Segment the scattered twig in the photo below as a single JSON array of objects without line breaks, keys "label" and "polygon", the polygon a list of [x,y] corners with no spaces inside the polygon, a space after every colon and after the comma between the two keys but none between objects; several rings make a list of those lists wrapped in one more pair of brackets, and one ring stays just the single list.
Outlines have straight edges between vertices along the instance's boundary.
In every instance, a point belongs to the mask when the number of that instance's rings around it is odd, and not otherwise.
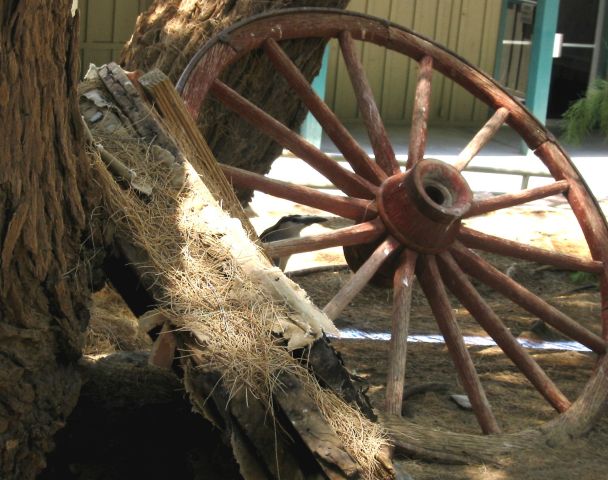
[{"label": "scattered twig", "polygon": [[327,265],[286,272],[285,275],[290,278],[297,277],[307,276],[307,275],[325,272],[335,272],[349,270],[348,265],[344,264],[340,264],[338,265]]}]

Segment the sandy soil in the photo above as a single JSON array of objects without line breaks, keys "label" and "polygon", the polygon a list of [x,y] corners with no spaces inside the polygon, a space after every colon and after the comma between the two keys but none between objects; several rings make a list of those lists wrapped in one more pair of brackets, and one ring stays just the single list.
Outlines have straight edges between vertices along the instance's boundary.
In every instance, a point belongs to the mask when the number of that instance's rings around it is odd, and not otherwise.
[{"label": "sandy soil", "polygon": [[[589,435],[558,449],[547,446],[536,454],[514,458],[512,464],[500,469],[487,466],[451,466],[401,459],[397,464],[414,479],[501,479],[574,478],[585,479],[608,478],[608,454],[605,448],[608,437],[608,419],[604,418]],[[479,428],[471,411],[460,408],[451,400],[450,395],[463,393],[445,346],[441,344],[408,343],[406,394],[412,393],[404,402],[403,415],[418,424],[457,432],[478,433]],[[488,233],[550,249],[587,257],[589,252],[569,207],[560,197],[554,197],[520,208],[514,208],[470,221],[468,225]],[[515,432],[540,425],[556,416],[555,412],[497,347],[473,347],[469,349],[498,421],[504,432]],[[562,271],[535,263],[490,255],[485,255],[495,266],[594,332],[600,333],[598,280],[591,275]],[[383,407],[389,342],[369,340],[333,340],[348,368],[367,383],[370,398],[376,409]],[[346,269],[308,273],[307,269],[325,265],[342,265],[344,260],[340,249],[329,250],[292,257],[287,269],[318,305],[324,306],[352,274]],[[590,353],[553,350],[535,350],[530,353],[569,399],[575,399],[586,382],[593,368],[596,356]],[[337,318],[336,325],[343,330],[349,328],[372,332],[389,332],[392,290],[368,285]],[[537,323],[537,319],[483,285],[476,284],[478,290],[515,336],[539,340],[558,340],[564,338],[555,330]],[[253,204],[255,227],[264,228],[286,213],[315,213],[305,207],[266,201],[261,195]],[[413,295],[410,334],[437,334],[438,329],[422,292],[416,284]],[[464,308],[451,298],[460,327],[464,335],[487,335]],[[328,222],[308,228],[303,234],[312,234],[346,226],[345,220],[332,218]]]}]

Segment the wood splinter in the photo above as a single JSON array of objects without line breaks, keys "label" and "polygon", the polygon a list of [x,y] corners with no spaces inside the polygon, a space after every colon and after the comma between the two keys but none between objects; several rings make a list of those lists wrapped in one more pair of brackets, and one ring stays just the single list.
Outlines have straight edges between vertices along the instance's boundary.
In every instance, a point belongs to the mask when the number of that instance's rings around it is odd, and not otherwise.
[{"label": "wood splinter", "polygon": [[[171,369],[174,360],[177,343],[170,320],[166,313],[159,309],[154,309],[140,316],[138,320],[140,330],[154,338],[154,342],[150,354],[148,361],[149,364],[165,369]],[[153,331],[161,329],[157,334]]]},{"label": "wood splinter", "polygon": [[175,357],[175,353],[177,346],[177,342],[171,326],[169,322],[165,322],[162,327],[160,332],[153,344],[148,361],[149,364],[168,370],[172,367]]},{"label": "wood splinter", "polygon": [[169,323],[169,317],[160,309],[154,309],[148,311],[142,315],[138,319],[139,329],[142,333],[146,333],[150,334],[151,331],[157,328],[160,328],[164,326],[164,324]]}]

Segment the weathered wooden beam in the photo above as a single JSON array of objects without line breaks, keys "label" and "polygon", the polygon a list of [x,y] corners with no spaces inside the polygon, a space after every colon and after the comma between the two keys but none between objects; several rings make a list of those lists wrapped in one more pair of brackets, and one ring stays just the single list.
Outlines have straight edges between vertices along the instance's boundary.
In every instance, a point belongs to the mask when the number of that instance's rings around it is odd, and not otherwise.
[{"label": "weathered wooden beam", "polygon": [[[281,377],[281,386],[269,388],[268,397],[252,398],[247,388],[226,381],[224,373],[209,365],[205,338],[196,336],[181,323],[179,308],[167,310],[171,323],[181,327],[173,330],[167,320],[148,315],[141,323],[153,328],[163,321],[151,361],[166,368],[172,365],[175,346],[183,353],[178,356],[184,372],[184,380],[194,405],[208,418],[225,431],[241,464],[246,466],[247,478],[306,478],[313,469],[332,479],[352,478],[362,473],[362,467],[347,448],[343,437],[329,425],[307,383],[315,380],[286,350],[293,349],[304,352],[300,360],[315,375],[315,367],[324,372],[323,388],[335,389],[337,395],[348,391],[349,403],[363,405],[362,395],[354,387],[347,372],[332,349],[321,351],[325,355],[307,354],[307,348],[323,340],[323,332],[335,332],[332,322],[308,300],[303,292],[272,265],[243,229],[242,225],[220,207],[220,201],[235,202],[235,198],[211,192],[204,183],[218,177],[222,188],[229,186],[199,132],[193,127],[181,101],[165,78],[157,73],[150,77],[133,78],[133,83],[113,80],[122,77],[120,72],[113,68],[100,71],[101,75],[111,75],[112,96],[131,108],[130,118],[146,118],[145,129],[148,134],[156,129],[168,132],[166,142],[174,142],[184,169],[183,186],[171,185],[166,193],[175,192],[176,196],[189,191],[196,191],[195,215],[204,217],[203,223],[197,226],[196,235],[202,235],[200,228],[209,233],[248,279],[261,290],[252,292],[245,289],[232,292],[230,302],[241,302],[243,308],[250,302],[258,304],[260,294],[279,304],[281,313],[272,325],[273,333],[284,335],[285,361],[291,362],[307,380],[294,376]],[[143,212],[152,212],[138,227],[138,222],[121,224],[123,231],[119,241],[121,249],[141,281],[152,294],[154,307],[163,305],[169,295],[182,295],[171,288],[170,274],[163,270],[164,262],[158,260],[164,253],[153,243],[142,242],[140,237],[168,214],[155,203],[155,194],[144,200],[132,194],[128,201],[142,202]],[[139,101],[133,101],[128,97],[138,94],[137,83],[145,86],[163,117]],[[175,240],[179,257],[179,246],[185,235],[179,214],[175,222]],[[307,427],[300,426],[301,404],[307,405],[309,423]],[[201,171],[196,174],[186,159],[196,158]],[[186,264],[178,261],[174,267],[187,270]],[[106,171],[104,181],[114,185]],[[327,358],[333,370],[332,375],[328,374]],[[278,339],[269,336],[268,341],[275,345]],[[146,164],[138,165],[136,169],[145,171]],[[289,437],[281,432],[288,431],[296,435]],[[176,133],[186,131],[188,138]],[[121,91],[124,82],[129,88]],[[114,188],[113,194],[123,192]],[[207,175],[207,162],[211,173]],[[182,315],[188,315],[186,308]]]}]

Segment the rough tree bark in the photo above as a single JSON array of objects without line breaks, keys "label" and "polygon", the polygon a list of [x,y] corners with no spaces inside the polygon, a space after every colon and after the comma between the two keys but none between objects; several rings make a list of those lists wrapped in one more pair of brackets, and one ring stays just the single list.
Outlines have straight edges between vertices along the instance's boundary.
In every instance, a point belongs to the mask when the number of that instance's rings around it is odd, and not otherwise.
[{"label": "rough tree bark", "polygon": [[77,42],[78,20],[70,15],[71,0],[11,0],[0,2],[0,123],[2,130],[0,143],[0,478],[31,479],[45,466],[44,454],[52,448],[52,436],[62,425],[78,399],[80,382],[74,363],[80,354],[84,331],[87,324],[89,291],[82,242],[87,233],[88,207],[92,203],[88,163],[84,154],[82,129],[76,94],[79,67]]},{"label": "rough tree bark", "polygon": [[[209,38],[238,20],[273,9],[289,7],[331,7],[344,8],[349,0],[232,0],[174,0],[170,1],[156,1],[148,11],[139,16],[134,35],[123,51],[121,62],[125,69],[147,71],[157,68],[164,72],[175,83],[194,54]],[[267,173],[272,163],[281,153],[281,147],[252,128],[249,124],[216,102],[207,102],[205,111],[201,113],[197,122],[215,156],[220,162],[260,173]],[[283,78],[275,72],[272,66],[263,55],[256,52],[245,57],[227,71],[222,80],[294,131],[300,126],[306,114],[306,110]],[[319,70],[325,42],[313,39],[287,42],[282,45],[307,78],[312,79]],[[238,192],[241,201],[250,200],[251,192]],[[231,135],[228,142],[226,132]]]}]

